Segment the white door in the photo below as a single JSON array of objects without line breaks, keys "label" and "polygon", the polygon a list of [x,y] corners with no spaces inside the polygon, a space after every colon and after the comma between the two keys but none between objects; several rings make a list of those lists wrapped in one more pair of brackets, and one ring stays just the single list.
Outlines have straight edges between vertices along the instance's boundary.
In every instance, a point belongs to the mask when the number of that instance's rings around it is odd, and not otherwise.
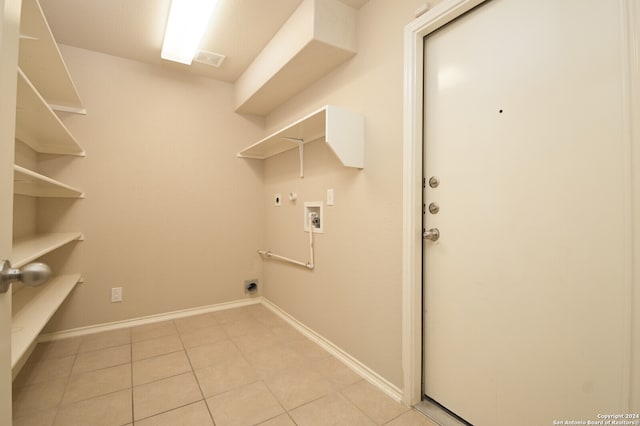
[{"label": "white door", "polygon": [[621,42],[621,2],[593,0],[491,0],[425,38],[425,177],[438,176],[440,184],[432,189],[427,182],[424,197],[427,206],[437,202],[440,212],[424,214],[424,228],[439,228],[439,241],[424,240],[424,391],[427,396],[476,426],[525,425],[552,425],[554,420],[598,420],[597,414],[625,413],[628,379],[628,338],[629,322],[626,297],[628,260],[627,237],[629,180],[623,133],[623,64]]},{"label": "white door", "polygon": [[[0,0],[0,178],[0,259],[10,259],[12,248],[13,171],[14,151],[15,106],[16,95],[18,31],[20,4],[20,0]],[[11,425],[11,407],[11,290],[4,294],[0,294],[0,425]]]}]

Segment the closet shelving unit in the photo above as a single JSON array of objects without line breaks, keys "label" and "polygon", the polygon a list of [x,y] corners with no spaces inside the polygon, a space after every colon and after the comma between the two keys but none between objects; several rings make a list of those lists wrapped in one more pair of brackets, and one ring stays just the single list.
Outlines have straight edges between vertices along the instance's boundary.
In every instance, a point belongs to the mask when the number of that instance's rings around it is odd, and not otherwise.
[{"label": "closet shelving unit", "polygon": [[20,27],[19,66],[29,78],[40,94],[54,110],[73,112],[82,114],[86,113],[74,83],[62,58],[59,50],[45,17],[37,0],[23,0]]},{"label": "closet shelving unit", "polygon": [[84,156],[84,152],[75,139],[35,87],[26,76],[22,69],[18,69],[18,77],[16,111],[16,138],[20,140],[37,152],[41,153]]},{"label": "closet shelving unit", "polygon": [[14,165],[14,194],[25,195],[35,197],[82,198],[84,193],[80,190],[51,178],[17,165]]},{"label": "closet shelving unit", "polygon": [[327,105],[319,109],[244,149],[236,155],[241,158],[260,159],[266,159],[291,149],[298,148],[300,153],[300,177],[304,176],[303,169],[303,148],[305,144],[324,138],[324,140],[344,166],[362,169],[364,165],[364,118],[363,114],[351,111],[331,105]]},{"label": "closet shelving unit", "polygon": [[[84,151],[53,110],[82,114],[86,113],[42,10],[37,0],[22,0],[19,53],[17,76],[18,80],[16,110],[16,138],[38,153],[77,156],[84,156]],[[12,364],[14,375],[43,328],[57,309],[81,279],[81,274],[54,275],[53,278],[39,288],[17,287],[13,294],[12,307]],[[14,267],[20,267],[68,244],[83,239],[82,232],[44,233],[13,239],[12,263]],[[35,197],[83,198],[83,191],[19,165],[14,165],[14,194]]]},{"label": "closet shelving unit", "polygon": [[23,266],[73,241],[82,240],[83,236],[81,232],[69,232],[65,233],[56,233],[42,234],[27,238],[15,239],[13,242],[13,251],[12,255],[13,259],[12,266],[18,268]]}]

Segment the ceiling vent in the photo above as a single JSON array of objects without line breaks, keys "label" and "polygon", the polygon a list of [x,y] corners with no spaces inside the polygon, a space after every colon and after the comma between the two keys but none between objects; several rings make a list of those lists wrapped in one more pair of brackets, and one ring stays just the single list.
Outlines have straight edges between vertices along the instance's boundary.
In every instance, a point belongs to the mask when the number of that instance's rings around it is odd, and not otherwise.
[{"label": "ceiling vent", "polygon": [[225,56],[217,53],[201,50],[197,52],[194,61],[207,65],[212,66],[217,68],[221,66],[225,58]]}]

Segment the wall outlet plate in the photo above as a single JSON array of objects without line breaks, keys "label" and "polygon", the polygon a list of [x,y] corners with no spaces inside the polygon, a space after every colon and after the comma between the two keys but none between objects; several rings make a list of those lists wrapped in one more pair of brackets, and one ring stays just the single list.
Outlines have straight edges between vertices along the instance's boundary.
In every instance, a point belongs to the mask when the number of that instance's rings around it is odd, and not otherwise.
[{"label": "wall outlet plate", "polygon": [[114,303],[118,302],[122,302],[123,294],[123,288],[121,287],[111,288],[111,302]]}]

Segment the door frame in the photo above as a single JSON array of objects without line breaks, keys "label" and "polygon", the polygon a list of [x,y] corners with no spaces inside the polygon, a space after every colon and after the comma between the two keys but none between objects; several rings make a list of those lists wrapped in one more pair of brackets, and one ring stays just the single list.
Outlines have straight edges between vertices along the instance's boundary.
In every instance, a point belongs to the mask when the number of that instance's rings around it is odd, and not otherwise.
[{"label": "door frame", "polygon": [[[21,0],[0,0],[0,91],[3,95],[0,99],[0,178],[3,182],[0,186],[0,200],[3,204],[2,208],[9,209],[9,214],[1,214],[0,232],[4,233],[7,229],[12,230],[13,204],[13,170],[15,143],[15,131],[18,49],[19,27],[21,7]],[[0,424],[10,425],[12,420],[12,379],[11,356],[11,333],[10,329],[12,306],[12,295],[11,288],[5,293],[0,295],[0,314],[1,318],[0,331]],[[12,235],[2,234],[0,238],[0,257],[9,259],[12,251]]]},{"label": "door frame", "polygon": [[[423,348],[422,327],[422,303],[423,299],[422,282],[422,241],[423,115],[424,37],[488,0],[443,0],[406,26],[404,32],[404,107],[403,130],[403,194],[402,325],[403,402],[413,406],[422,400],[422,352]],[[640,0],[618,0],[623,12],[621,19],[621,37],[625,52],[623,76],[626,93],[623,123],[626,130],[624,140],[628,160],[624,165],[627,178],[625,224],[629,238],[626,242],[626,282],[628,302],[623,308],[628,322],[625,333],[628,337],[624,349],[626,353],[623,380],[628,400],[622,402],[629,412],[640,412],[640,331]]]}]

